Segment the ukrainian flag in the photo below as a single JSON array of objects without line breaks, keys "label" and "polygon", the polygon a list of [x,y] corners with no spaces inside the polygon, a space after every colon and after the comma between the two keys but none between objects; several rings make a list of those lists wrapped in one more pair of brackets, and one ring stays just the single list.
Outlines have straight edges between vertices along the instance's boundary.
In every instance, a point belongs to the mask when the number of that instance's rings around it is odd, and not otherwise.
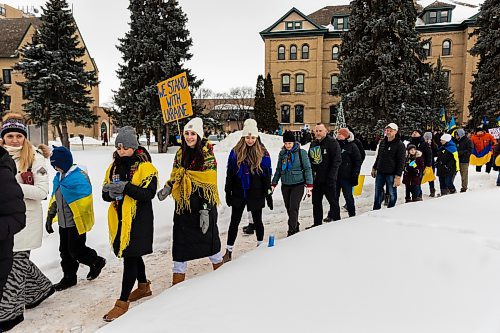
[{"label": "ukrainian flag", "polygon": [[440,116],[441,123],[442,121],[445,126],[446,127],[447,125],[445,113],[445,109],[444,106],[441,106],[439,117]]},{"label": "ukrainian flag", "polygon": [[500,128],[500,116],[499,116],[495,119],[497,122],[497,126],[499,126]]},{"label": "ukrainian flag", "polygon": [[[94,224],[94,214],[93,207],[92,188],[87,176],[83,170],[76,166],[73,166],[61,181],[59,171],[54,178],[52,196],[49,204],[49,208],[56,199],[55,194],[59,188],[64,199],[68,204],[71,210],[78,232],[80,235],[91,230]],[[55,219],[57,221],[57,215]]]},{"label": "ukrainian flag", "polygon": [[492,146],[490,142],[483,150],[479,152],[477,151],[475,145],[473,151],[470,158],[470,164],[472,165],[481,166],[486,164],[490,161],[492,154],[491,150]]},{"label": "ukrainian flag", "polygon": [[452,118],[448,124],[447,129],[448,129],[448,133],[452,135],[453,136],[455,131],[456,131],[457,126],[455,120],[454,116],[452,116]]}]

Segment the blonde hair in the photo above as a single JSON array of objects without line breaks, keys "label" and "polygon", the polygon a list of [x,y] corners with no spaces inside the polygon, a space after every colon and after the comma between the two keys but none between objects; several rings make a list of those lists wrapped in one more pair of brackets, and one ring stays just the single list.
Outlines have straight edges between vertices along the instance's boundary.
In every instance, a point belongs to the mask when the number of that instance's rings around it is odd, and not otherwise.
[{"label": "blonde hair", "polygon": [[[24,137],[24,141],[22,147],[19,159],[19,171],[24,172],[28,170],[32,165],[34,161],[35,157],[35,152],[32,145],[29,141],[27,137]],[[24,117],[20,114],[12,112],[5,115],[2,120],[4,122],[10,119],[16,119],[24,121]],[[3,139],[1,143],[3,147],[5,145],[5,141]]]},{"label": "blonde hair", "polygon": [[254,174],[263,171],[261,167],[261,163],[265,153],[263,148],[258,138],[253,146],[248,146],[245,141],[245,137],[242,137],[239,141],[234,148],[237,158],[237,163],[238,169],[242,163],[246,161],[249,165],[251,174]]}]

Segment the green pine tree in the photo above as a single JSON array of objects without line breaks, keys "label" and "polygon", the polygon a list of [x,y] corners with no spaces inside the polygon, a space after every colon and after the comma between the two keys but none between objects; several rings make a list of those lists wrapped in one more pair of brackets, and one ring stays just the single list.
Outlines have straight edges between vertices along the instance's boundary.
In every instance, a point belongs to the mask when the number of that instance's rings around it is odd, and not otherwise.
[{"label": "green pine tree", "polygon": [[428,83],[423,74],[430,71],[429,66],[423,63],[425,54],[415,28],[417,13],[413,1],[401,0],[376,1],[372,0],[353,0],[351,4],[351,13],[349,17],[350,30],[342,34],[341,61],[341,71],[339,79],[339,89],[346,114],[346,121],[354,127],[358,133],[369,135],[380,132],[387,123],[396,122],[402,131],[421,128],[425,125],[425,114],[431,111],[427,105]]},{"label": "green pine tree", "polygon": [[82,59],[85,53],[85,48],[80,46],[77,34],[77,27],[68,4],[65,0],[49,0],[42,9],[41,24],[31,41],[21,51],[22,56],[21,61],[13,68],[22,72],[26,80],[23,84],[28,91],[28,102],[23,106],[35,124],[41,126],[49,123],[55,127],[63,145],[69,149],[68,122],[90,127],[98,120],[89,106],[94,101],[90,95],[91,87],[98,85],[98,80],[96,71],[85,71],[85,63]]},{"label": "green pine tree", "polygon": [[[165,152],[168,134],[165,130],[157,89],[157,83],[186,71],[192,94],[203,83],[183,64],[193,57],[189,50],[192,45],[192,40],[186,27],[187,17],[180,6],[177,0],[160,1],[156,0],[130,0],[129,9],[131,13],[130,29],[120,41],[118,48],[122,54],[124,64],[120,66],[117,73],[121,83],[119,90],[115,94],[115,102],[119,109],[113,116],[119,126],[128,125],[135,127],[138,133],[144,132],[148,135],[151,130],[155,130],[157,134],[158,148],[159,152]],[[177,131],[177,123],[171,123],[168,129]],[[201,109],[194,103],[194,111],[200,113]]]},{"label": "green pine tree", "polygon": [[441,59],[439,56],[436,66],[433,66],[432,75],[429,81],[430,89],[429,104],[432,110],[427,121],[427,128],[439,129],[443,129],[444,125],[440,115],[441,108],[444,107],[445,113],[445,117],[448,122],[452,115],[457,119],[458,113],[458,109],[457,104],[454,98],[454,95],[449,85],[449,80],[446,76],[446,73],[443,71]]},{"label": "green pine tree", "polygon": [[470,51],[471,55],[480,57],[479,61],[472,85],[472,98],[469,104],[470,117],[469,124],[471,127],[480,125],[485,115],[491,124],[500,114],[500,43],[500,2],[497,0],[485,0],[481,6],[480,12],[476,21],[478,27],[470,36],[477,36],[477,42]]},{"label": "green pine tree", "polygon": [[7,90],[6,86],[4,84],[2,79],[0,77],[0,118],[5,112],[5,98]]},{"label": "green pine tree", "polygon": [[261,122],[258,121],[258,126],[262,129],[270,133],[274,133],[279,127],[277,115],[276,104],[275,98],[273,90],[273,85],[270,73],[268,73],[266,78],[264,81],[264,97],[261,115]]},{"label": "green pine tree", "polygon": [[265,100],[264,89],[264,83],[265,81],[263,75],[258,75],[254,100],[254,117],[257,122],[259,126],[265,122],[264,111]]}]

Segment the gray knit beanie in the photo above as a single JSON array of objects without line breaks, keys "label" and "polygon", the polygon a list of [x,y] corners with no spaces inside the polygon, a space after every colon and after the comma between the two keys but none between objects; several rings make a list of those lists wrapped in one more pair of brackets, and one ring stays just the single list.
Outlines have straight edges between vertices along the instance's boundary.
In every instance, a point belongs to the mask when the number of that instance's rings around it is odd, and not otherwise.
[{"label": "gray knit beanie", "polygon": [[137,135],[134,128],[130,126],[125,126],[121,128],[120,128],[118,132],[118,134],[115,140],[115,147],[117,147],[121,145],[126,148],[133,148],[135,151],[138,147]]},{"label": "gray knit beanie", "polygon": [[457,130],[457,134],[459,138],[461,138],[465,136],[465,130],[460,128],[460,129]]},{"label": "gray knit beanie", "polygon": [[431,140],[433,136],[431,132],[425,132],[423,136],[424,140]]}]

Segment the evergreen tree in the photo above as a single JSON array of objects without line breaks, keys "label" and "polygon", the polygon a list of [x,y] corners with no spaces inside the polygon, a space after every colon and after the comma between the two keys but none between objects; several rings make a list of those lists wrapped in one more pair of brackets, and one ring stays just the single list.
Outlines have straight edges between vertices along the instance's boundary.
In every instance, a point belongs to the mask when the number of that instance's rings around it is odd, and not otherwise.
[{"label": "evergreen tree", "polygon": [[481,124],[485,115],[491,124],[500,115],[500,50],[500,2],[497,0],[485,0],[482,4],[476,22],[479,28],[475,29],[471,36],[477,36],[477,42],[470,51],[471,55],[480,57],[479,62],[477,67],[478,71],[474,75],[474,80],[472,83],[472,98],[469,104],[470,118],[469,125],[474,126]]},{"label": "evergreen tree", "polygon": [[442,68],[442,62],[439,56],[436,66],[433,66],[432,75],[429,81],[430,85],[430,90],[429,102],[432,112],[430,112],[427,121],[427,127],[435,129],[444,129],[444,123],[441,118],[441,108],[443,107],[445,111],[445,118],[447,122],[453,116],[457,117],[458,113],[457,103],[454,99],[454,95],[449,85],[448,79]]},{"label": "evergreen tree", "polygon": [[396,122],[403,131],[424,127],[426,115],[431,110],[427,105],[428,83],[423,74],[430,71],[429,66],[423,63],[425,56],[423,45],[419,40],[415,27],[417,13],[413,1],[399,0],[378,1],[374,0],[355,0],[351,2],[350,29],[342,35],[341,61],[341,71],[339,79],[339,88],[346,114],[346,121],[354,127],[357,132],[368,135],[380,132],[387,123]]},{"label": "evergreen tree", "polygon": [[89,106],[94,101],[90,95],[91,87],[98,84],[96,71],[85,71],[85,63],[82,59],[85,53],[85,48],[80,46],[77,34],[77,27],[66,0],[49,0],[46,5],[41,16],[41,24],[31,41],[21,50],[22,60],[13,68],[22,72],[26,80],[23,84],[28,91],[28,102],[23,106],[31,119],[39,126],[49,123],[55,127],[63,145],[69,149],[68,122],[90,127],[96,122],[97,118]]},{"label": "evergreen tree", "polygon": [[[186,71],[192,94],[201,84],[203,80],[198,80],[183,63],[191,59],[193,55],[188,51],[192,45],[192,40],[186,27],[187,17],[176,0],[161,1],[155,0],[130,0],[129,9],[131,13],[130,31],[120,41],[118,48],[122,54],[124,64],[120,66],[117,73],[121,83],[119,90],[115,94],[115,102],[120,111],[113,114],[119,126],[129,125],[135,127],[138,133],[146,132],[147,136],[151,130],[156,130],[159,152],[166,152],[166,139],[169,134],[165,132],[157,88],[157,83]],[[169,129],[177,131],[177,123],[171,123]],[[201,108],[194,103],[195,113],[201,112]]]},{"label": "evergreen tree", "polygon": [[5,98],[7,89],[3,82],[3,81],[0,77],[0,118],[5,112]]},{"label": "evergreen tree", "polygon": [[271,76],[269,72],[264,82],[264,97],[261,115],[261,121],[257,123],[260,128],[269,132],[270,133],[274,133],[274,131],[278,129],[279,125],[277,117],[276,103],[273,90],[273,86]]},{"label": "evergreen tree", "polygon": [[255,95],[254,100],[254,117],[258,124],[264,124],[265,121],[264,114],[265,97],[264,92],[264,80],[265,82],[263,75],[259,75],[257,79]]}]

